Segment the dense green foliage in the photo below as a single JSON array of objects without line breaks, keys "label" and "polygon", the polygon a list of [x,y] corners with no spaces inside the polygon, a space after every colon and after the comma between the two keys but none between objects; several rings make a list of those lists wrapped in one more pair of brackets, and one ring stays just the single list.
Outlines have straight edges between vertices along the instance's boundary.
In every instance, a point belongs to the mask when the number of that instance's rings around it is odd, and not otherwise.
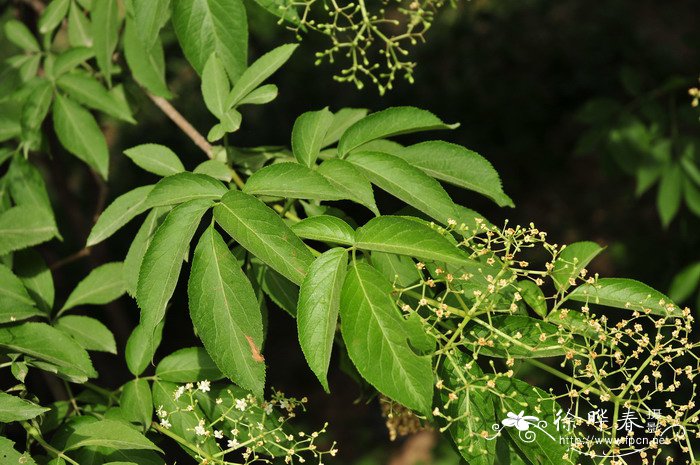
[{"label": "dense green foliage", "polygon": [[[197,463],[222,464],[262,461],[332,461],[338,450],[325,425],[308,434],[296,420],[308,399],[292,399],[269,386],[265,351],[271,321],[286,318],[309,366],[304,376],[316,376],[326,393],[335,390],[328,376],[334,362],[387,407],[390,431],[403,421],[440,430],[465,462],[475,465],[522,463],[545,465],[589,461],[618,463],[633,452],[649,462],[664,461],[678,449],[691,462],[698,423],[694,378],[700,368],[691,312],[640,281],[592,275],[586,267],[603,249],[593,242],[554,245],[536,226],[495,226],[480,214],[454,201],[453,191],[471,190],[500,207],[514,207],[491,163],[475,151],[438,139],[404,146],[393,139],[406,134],[460,129],[430,112],[411,106],[395,106],[376,112],[355,108],[311,110],[297,116],[286,145],[242,148],[232,144],[250,106],[268,104],[279,95],[273,76],[296,52],[297,44],[283,44],[249,61],[247,7],[239,0],[54,0],[39,11],[36,29],[10,16],[3,20],[4,35],[17,51],[4,64],[2,79],[0,226],[0,350],[4,392],[0,392],[0,420],[12,435],[0,438],[0,457],[10,463],[169,464],[176,444]],[[98,212],[82,250],[49,267],[35,247],[52,247],[65,236],[61,211],[55,210],[40,166],[60,166],[75,157],[101,182],[110,178],[110,149],[102,118],[138,125],[137,102],[149,98],[202,150],[202,161],[191,166],[179,149],[144,139],[118,156],[157,179],[123,193]],[[169,102],[173,95],[165,74],[169,58],[160,37],[173,32],[184,56],[201,80],[201,99],[212,120],[205,139]],[[109,304],[127,293],[139,318],[119,356],[131,374],[116,390],[102,384],[94,365],[95,352],[118,353],[112,330],[88,309]],[[132,225],[139,222],[122,261],[98,263],[65,298],[55,299],[54,281],[65,262],[78,259]],[[665,224],[675,216],[680,192],[672,176],[692,178],[687,154],[656,169],[643,183],[648,186],[661,175],[659,205]],[[662,448],[620,444],[619,422],[634,414],[659,423]],[[166,322],[175,319],[202,343],[163,354]],[[301,29],[311,3],[281,6],[260,0],[260,5]],[[68,398],[40,399],[30,382],[35,375],[57,386]],[[575,413],[566,435],[581,441],[574,447],[557,439],[561,411]],[[520,369],[526,367],[564,381],[557,391]],[[608,407],[612,427],[598,429],[589,412]],[[617,129],[604,122],[613,142],[636,124]],[[371,29],[383,22],[366,14],[362,0],[358,10]],[[586,442],[592,431],[614,444]],[[175,299],[177,288],[186,284],[187,303]],[[391,195],[398,209],[376,200]]]}]

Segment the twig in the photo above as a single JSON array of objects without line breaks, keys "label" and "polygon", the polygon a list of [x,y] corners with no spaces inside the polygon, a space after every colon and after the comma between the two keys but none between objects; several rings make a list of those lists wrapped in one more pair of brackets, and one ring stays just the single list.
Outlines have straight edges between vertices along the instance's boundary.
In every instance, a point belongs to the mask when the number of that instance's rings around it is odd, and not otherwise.
[{"label": "twig", "polygon": [[204,151],[208,158],[213,159],[214,155],[212,150],[212,146],[169,102],[164,98],[154,95],[149,92],[146,92],[148,96],[154,103],[203,151]]},{"label": "twig", "polygon": [[50,268],[53,272],[54,271],[83,257],[90,255],[91,251],[90,247],[85,247],[77,252],[63,259],[59,260],[51,265]]},{"label": "twig", "polygon": [[[154,95],[147,91],[145,91],[148,96],[182,131],[206,154],[209,159],[214,159],[213,147],[199,131],[191,125],[184,116],[180,113],[164,98]],[[230,171],[232,179],[239,189],[243,188],[245,183],[238,173],[231,167]]]}]

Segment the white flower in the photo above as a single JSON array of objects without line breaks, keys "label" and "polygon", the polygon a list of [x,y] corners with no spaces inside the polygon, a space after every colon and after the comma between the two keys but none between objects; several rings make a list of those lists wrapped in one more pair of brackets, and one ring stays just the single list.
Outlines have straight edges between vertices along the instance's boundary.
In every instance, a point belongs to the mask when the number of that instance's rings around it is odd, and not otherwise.
[{"label": "white flower", "polygon": [[207,380],[202,380],[204,381],[199,381],[197,384],[197,388],[202,392],[209,392],[210,390],[210,382]]},{"label": "white flower", "polygon": [[247,407],[247,403],[245,399],[236,399],[236,403],[235,408],[240,409],[238,410],[244,411]]},{"label": "white flower", "polygon": [[191,383],[187,383],[187,385],[186,383],[184,387],[185,389],[185,390],[189,391],[193,388],[193,384]]},{"label": "white flower", "polygon": [[172,426],[170,422],[165,418],[163,418],[160,420],[160,424],[163,428],[168,429]]},{"label": "white flower", "polygon": [[223,403],[223,399],[221,398],[217,398],[215,401],[217,405],[219,405]]},{"label": "white flower", "polygon": [[185,389],[183,386],[179,386],[174,393],[174,399],[177,400],[184,394]]},{"label": "white flower", "polygon": [[511,427],[515,426],[519,431],[524,431],[528,430],[533,421],[538,421],[539,419],[533,416],[524,416],[524,411],[522,411],[517,415],[512,412],[508,412],[507,415],[508,418],[504,419],[501,423],[507,427]]},{"label": "white flower", "polygon": [[270,414],[272,413],[273,409],[273,408],[272,404],[268,403],[267,403],[264,408],[264,412],[269,415]]},{"label": "white flower", "polygon": [[280,407],[283,409],[287,409],[289,408],[289,404],[287,400],[286,399],[282,399],[280,402]]},{"label": "white flower", "polygon": [[215,430],[214,433],[214,437],[217,439],[222,439],[223,437],[223,432],[219,430]]},{"label": "white flower", "polygon": [[201,425],[197,425],[194,429],[195,433],[199,436],[202,436],[207,434],[206,429]]},{"label": "white flower", "polygon": [[238,429],[236,428],[235,428],[230,431],[230,432],[232,436],[236,437],[239,433]]},{"label": "white flower", "polygon": [[238,447],[239,443],[236,439],[232,439],[227,441],[227,448],[232,449]]}]

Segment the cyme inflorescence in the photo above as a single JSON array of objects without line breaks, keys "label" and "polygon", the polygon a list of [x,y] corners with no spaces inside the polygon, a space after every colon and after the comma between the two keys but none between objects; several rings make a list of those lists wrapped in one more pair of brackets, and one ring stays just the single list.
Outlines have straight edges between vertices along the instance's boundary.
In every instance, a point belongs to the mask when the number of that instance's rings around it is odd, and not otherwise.
[{"label": "cyme inflorescence", "polygon": [[[477,219],[473,227],[451,221],[448,230],[432,225],[447,237],[462,237],[454,243],[480,265],[459,267],[431,262],[415,264],[421,279],[411,286],[400,286],[400,275],[394,281],[394,296],[406,319],[417,319],[437,343],[433,358],[439,404],[432,413],[443,431],[450,431],[459,449],[476,455],[506,434],[522,449],[537,443],[571,463],[579,463],[584,454],[598,463],[668,463],[681,457],[685,463],[695,462],[691,445],[699,439],[696,377],[700,370],[698,343],[691,334],[694,320],[689,309],[680,309],[654,291],[633,293],[624,287],[632,280],[606,280],[589,273],[581,259],[564,252],[567,247],[549,243],[546,234],[535,227],[495,227]],[[542,371],[561,380],[558,390],[543,382]],[[618,307],[603,313],[597,304]]]},{"label": "cyme inflorescence", "polygon": [[320,437],[326,432],[327,423],[319,431],[306,432],[293,429],[289,423],[304,406],[307,400],[288,397],[279,391],[274,391],[269,400],[262,400],[235,386],[215,384],[207,380],[175,386],[166,405],[160,405],[156,411],[159,423],[159,429],[165,433],[183,432],[190,441],[187,447],[202,464],[213,465],[242,464],[270,462],[278,458],[289,464],[302,463],[312,459],[322,465],[326,456],[335,456],[338,451],[334,442],[328,447],[319,446]]},{"label": "cyme inflorescence", "polygon": [[299,20],[294,27],[296,31],[313,30],[328,37],[330,45],[327,49],[316,54],[318,64],[324,61],[331,63],[338,61],[346,63],[334,79],[355,84],[358,89],[363,88],[366,80],[375,84],[381,94],[392,88],[393,83],[397,77],[401,76],[413,83],[413,74],[416,64],[410,57],[410,48],[425,40],[425,35],[434,21],[436,12],[448,3],[454,4],[457,0],[378,0],[374,1],[360,0],[345,3],[334,0],[290,0],[280,7],[288,17],[291,10],[298,11]]}]

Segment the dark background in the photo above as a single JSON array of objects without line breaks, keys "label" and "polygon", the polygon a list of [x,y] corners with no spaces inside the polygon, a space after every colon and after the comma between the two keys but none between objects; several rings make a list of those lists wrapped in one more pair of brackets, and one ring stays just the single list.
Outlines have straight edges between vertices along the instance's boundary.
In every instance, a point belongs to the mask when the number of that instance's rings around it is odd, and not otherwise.
[{"label": "dark background", "polygon": [[[620,77],[624,67],[639,74],[642,93],[649,92],[674,75],[687,80],[688,86],[669,96],[681,108],[691,109],[686,89],[696,83],[700,67],[700,4],[692,0],[656,1],[608,0],[602,3],[577,0],[495,0],[463,2],[455,9],[445,8],[423,44],[414,49],[418,65],[413,85],[400,81],[382,98],[370,84],[363,91],[332,81],[333,65],[313,66],[313,53],[327,46],[323,37],[310,33],[287,65],[271,79],[281,90],[276,103],[244,110],[244,125],[230,140],[235,146],[288,145],[292,124],[300,113],[328,106],[334,111],[346,106],[378,110],[394,105],[412,105],[430,110],[447,122],[461,122],[461,127],[453,131],[400,138],[401,143],[438,138],[461,144],[486,156],[500,173],[506,193],[515,201],[516,209],[501,209],[480,196],[452,190],[454,200],[476,210],[498,225],[508,217],[512,223],[536,223],[557,244],[590,239],[609,248],[591,267],[602,274],[635,278],[665,292],[675,272],[700,257],[698,250],[698,219],[684,208],[668,229],[662,228],[655,205],[655,188],[638,199],[634,194],[634,180],[602,150],[576,151],[586,127],[575,116],[586,102],[606,96],[624,103],[632,99]],[[397,446],[389,443],[376,400],[360,399],[361,389],[332,362],[330,378],[332,396],[326,396],[305,364],[296,337],[295,322],[279,309],[271,308],[269,333],[265,350],[269,384],[297,397],[310,396],[309,426],[319,428],[324,418],[331,422],[329,437],[340,442],[341,453],[334,463],[385,462]],[[189,170],[204,159],[203,154],[142,96],[133,95],[138,127],[103,122],[112,151],[111,181],[103,186],[81,165],[70,162],[44,164],[64,237],[76,240],[39,248],[50,264],[82,248],[101,196],[109,201],[129,189],[157,179],[132,166],[120,151],[143,142],[160,142],[176,150]],[[101,383],[116,388],[130,378],[121,355],[129,332],[139,319],[136,303],[126,297],[106,307],[85,310],[98,315],[116,332],[120,356],[94,354]],[[168,48],[168,80],[178,97],[172,103],[204,133],[213,123],[201,101],[198,78],[186,64],[172,39]],[[136,226],[130,227],[96,248],[90,256],[63,267],[55,274],[58,306],[80,280],[97,264],[123,259]],[[196,344],[187,312],[185,288],[181,282],[169,313],[161,356],[181,346]],[[251,59],[282,43],[294,41],[294,34],[276,25],[275,20],[251,8]],[[30,380],[41,393],[43,379],[35,378]],[[683,128],[697,138],[697,124]]]}]

